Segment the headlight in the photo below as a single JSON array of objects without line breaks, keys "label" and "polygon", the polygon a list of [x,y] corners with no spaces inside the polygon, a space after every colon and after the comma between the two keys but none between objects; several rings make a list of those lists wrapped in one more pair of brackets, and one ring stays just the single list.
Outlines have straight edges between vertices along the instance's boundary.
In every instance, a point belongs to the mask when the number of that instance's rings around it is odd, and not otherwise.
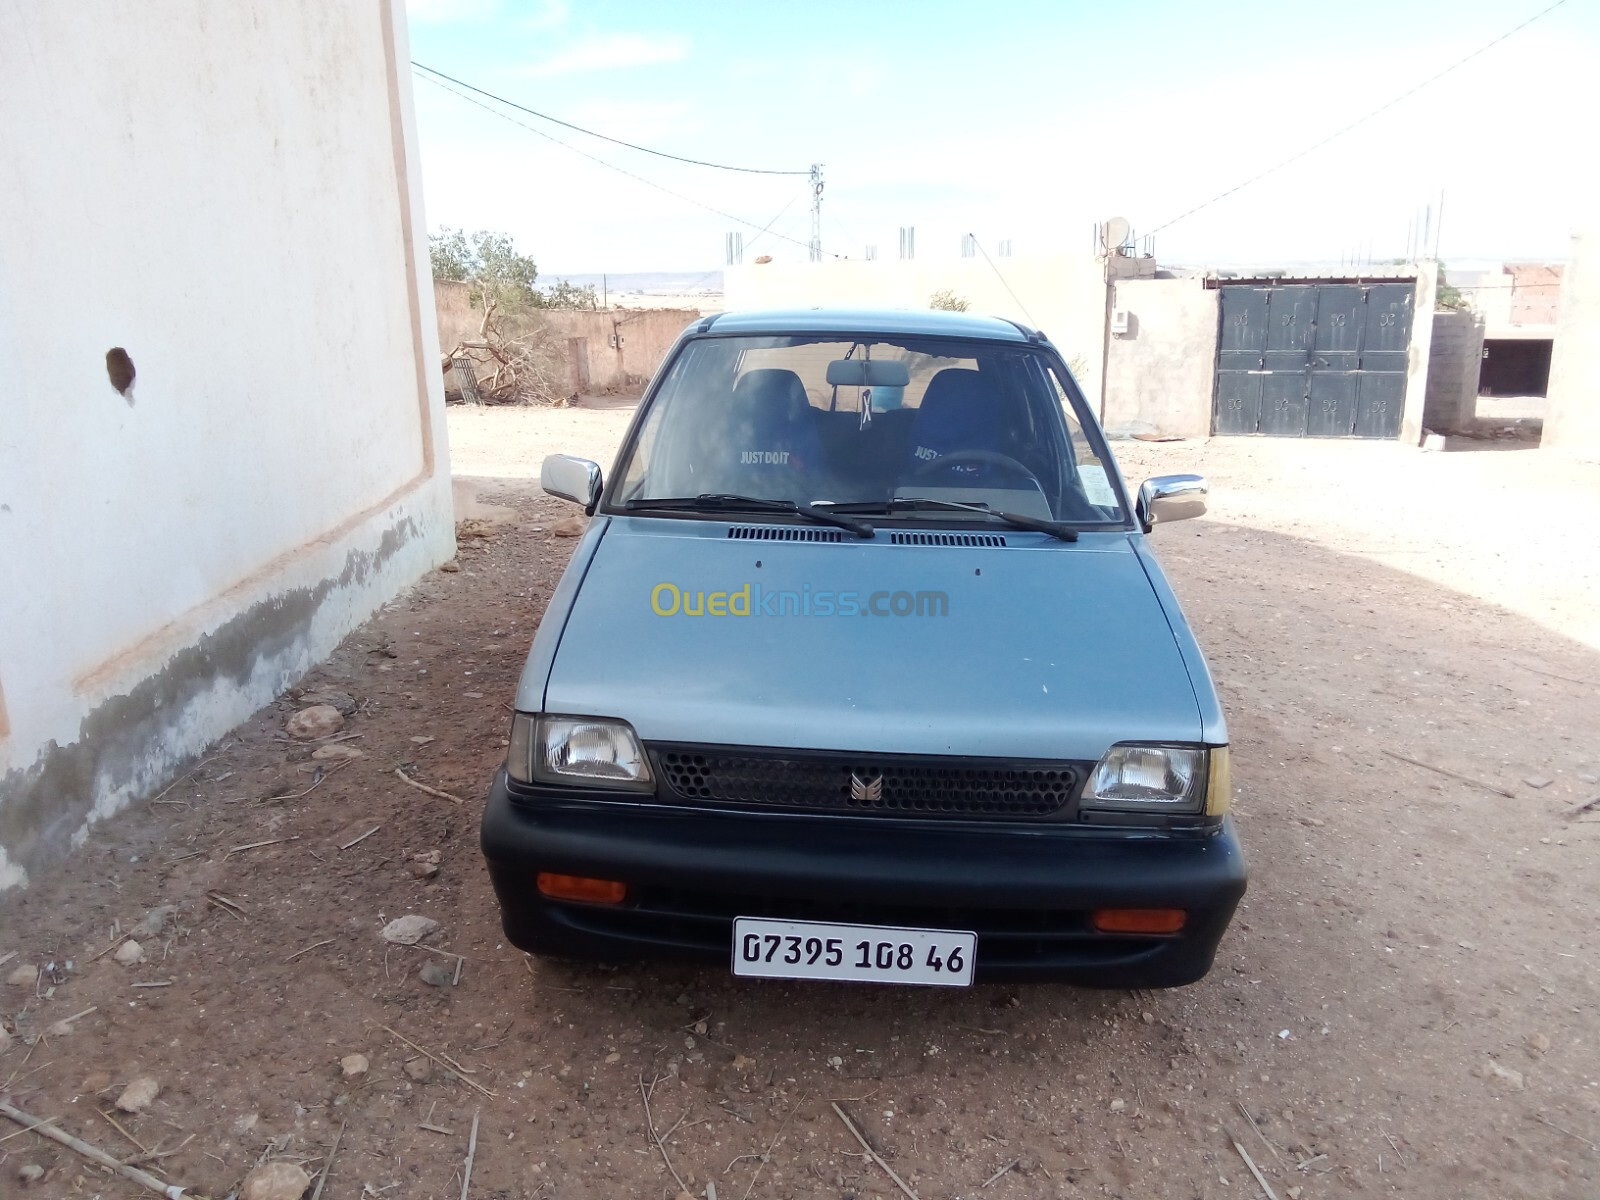
[{"label": "headlight", "polygon": [[654,785],[648,761],[634,731],[626,722],[602,719],[565,717],[518,713],[514,717],[506,767],[511,778],[524,783],[576,783],[590,786],[646,790]]},{"label": "headlight", "polygon": [[1081,807],[1099,810],[1185,814],[1198,812],[1205,797],[1209,763],[1205,748],[1132,744],[1113,746],[1096,767],[1085,788]]}]

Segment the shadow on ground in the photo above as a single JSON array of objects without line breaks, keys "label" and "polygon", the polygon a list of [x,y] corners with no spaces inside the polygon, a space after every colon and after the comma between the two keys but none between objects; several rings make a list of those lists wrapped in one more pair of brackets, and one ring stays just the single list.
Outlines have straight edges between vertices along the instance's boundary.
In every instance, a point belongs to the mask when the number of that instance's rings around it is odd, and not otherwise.
[{"label": "shadow on ground", "polygon": [[[304,686],[348,692],[359,707],[345,729],[364,756],[334,770],[279,734],[290,700],[262,711],[167,794],[101,828],[74,861],[7,905],[0,948],[27,964],[76,959],[63,985],[10,985],[0,999],[19,1036],[0,1061],[14,1103],[120,1153],[136,1152],[96,1115],[135,1074],[159,1077],[163,1093],[148,1112],[118,1118],[146,1145],[193,1141],[162,1163],[172,1179],[220,1197],[266,1149],[318,1168],[343,1123],[329,1194],[455,1195],[473,1114],[479,1118],[474,1195],[674,1196],[665,1157],[693,1194],[814,1197],[892,1194],[893,1185],[833,1113],[836,1101],[919,1196],[1239,1196],[1254,1189],[1231,1134],[1281,1195],[1592,1195],[1600,1104],[1591,884],[1600,874],[1600,826],[1565,815],[1597,787],[1600,656],[1499,608],[1298,539],[1201,521],[1160,531],[1155,542],[1207,650],[1231,714],[1239,821],[1255,875],[1213,975],[1192,988],[1155,994],[986,985],[964,993],[738,981],[715,969],[534,963],[506,947],[475,843],[478,802],[499,757],[519,663],[570,545],[548,533],[567,505],[484,484],[479,499],[516,510],[516,521],[463,544],[458,573],[433,575],[358,631]],[[383,945],[376,930],[411,911],[441,922],[436,949],[465,956],[460,986],[430,986],[418,972],[439,953]],[[37,1195],[73,1196],[86,1166],[28,1134],[0,1150],[51,1168]],[[162,904],[176,910],[135,967],[89,956]],[[357,1051],[371,1059],[368,1073],[346,1080],[338,1060]],[[55,1020],[82,1011],[69,1036],[38,1036]],[[666,1153],[653,1141],[640,1089],[654,1081],[650,1111]],[[421,879],[416,856],[436,853],[439,874]],[[464,803],[407,787],[396,770]]]}]

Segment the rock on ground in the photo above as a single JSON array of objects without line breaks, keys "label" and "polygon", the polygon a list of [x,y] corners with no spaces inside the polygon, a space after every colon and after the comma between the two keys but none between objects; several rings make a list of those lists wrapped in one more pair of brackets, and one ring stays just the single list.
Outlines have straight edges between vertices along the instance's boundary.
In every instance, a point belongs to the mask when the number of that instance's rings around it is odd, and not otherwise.
[{"label": "rock on ground", "polygon": [[160,1092],[160,1083],[153,1076],[141,1076],[129,1083],[115,1101],[115,1107],[122,1111],[133,1114],[140,1113],[152,1103]]},{"label": "rock on ground", "polygon": [[130,938],[126,940],[118,947],[113,956],[116,962],[125,966],[132,966],[143,962],[145,958],[144,949],[140,943]]},{"label": "rock on ground", "polygon": [[304,741],[319,739],[337,733],[344,725],[344,716],[332,705],[312,705],[293,714],[285,722],[284,731],[291,738]]},{"label": "rock on ground", "polygon": [[284,1162],[272,1162],[256,1167],[247,1174],[239,1193],[240,1200],[299,1200],[311,1183],[311,1177],[301,1166]]},{"label": "rock on ground", "polygon": [[395,944],[414,945],[437,930],[439,926],[438,922],[428,917],[417,915],[407,915],[389,922],[380,933],[383,939]]},{"label": "rock on ground", "polygon": [[366,1074],[370,1065],[368,1058],[364,1054],[352,1053],[341,1058],[340,1063],[342,1076],[346,1080],[354,1080]]},{"label": "rock on ground", "polygon": [[298,701],[306,706],[324,705],[336,708],[343,716],[348,717],[355,715],[359,704],[350,692],[327,689],[319,689],[301,693]]}]

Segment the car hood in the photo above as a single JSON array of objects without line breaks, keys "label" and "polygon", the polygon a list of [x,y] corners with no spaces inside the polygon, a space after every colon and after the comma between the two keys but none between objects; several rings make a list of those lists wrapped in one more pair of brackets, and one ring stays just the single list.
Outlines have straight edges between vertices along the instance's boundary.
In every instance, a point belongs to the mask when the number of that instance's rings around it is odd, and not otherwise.
[{"label": "car hood", "polygon": [[[738,540],[722,522],[624,518],[610,521],[584,574],[546,679],[524,678],[518,708],[626,719],[644,740],[921,754],[1094,760],[1118,740],[1200,741],[1201,710],[1166,614],[1127,535],[1088,534],[1072,545],[1034,534],[1006,531],[1003,546],[892,545],[884,528],[870,541],[815,542]],[[702,592],[748,596],[749,615],[685,615]],[[821,615],[820,609],[848,607],[847,592],[890,615]],[[892,616],[922,593],[923,615]],[[758,531],[810,536],[808,528],[766,526]]]}]

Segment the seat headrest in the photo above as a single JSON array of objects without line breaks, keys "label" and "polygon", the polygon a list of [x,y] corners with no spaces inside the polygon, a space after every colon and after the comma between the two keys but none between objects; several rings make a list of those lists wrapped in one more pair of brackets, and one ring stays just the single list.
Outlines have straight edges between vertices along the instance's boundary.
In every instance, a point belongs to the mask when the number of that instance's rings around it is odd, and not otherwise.
[{"label": "seat headrest", "polygon": [[793,421],[803,417],[809,405],[807,393],[798,375],[791,370],[778,368],[763,368],[750,371],[740,378],[733,391],[733,404],[742,415],[749,413],[766,422],[774,420]]},{"label": "seat headrest", "polygon": [[919,408],[912,442],[914,455],[924,460],[956,450],[994,449],[1001,443],[1000,418],[992,391],[978,371],[965,368],[947,368],[937,373],[929,383]]},{"label": "seat headrest", "polygon": [[817,468],[820,457],[817,435],[808,395],[797,373],[786,369],[768,368],[753,370],[741,377],[734,389],[727,413],[725,450],[729,456],[729,465],[746,472],[801,471]]}]

